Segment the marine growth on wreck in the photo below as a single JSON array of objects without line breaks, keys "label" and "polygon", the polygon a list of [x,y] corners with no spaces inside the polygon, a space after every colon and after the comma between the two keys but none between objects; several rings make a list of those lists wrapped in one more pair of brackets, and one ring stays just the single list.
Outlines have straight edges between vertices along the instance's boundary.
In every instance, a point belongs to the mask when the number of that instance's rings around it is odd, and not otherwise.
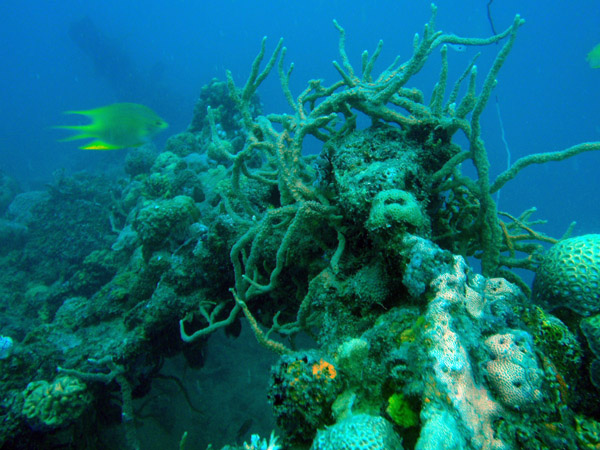
[{"label": "marine growth on wreck", "polygon": [[[129,151],[124,167],[129,179],[109,184],[101,177],[59,175],[47,190],[16,194],[8,207],[0,232],[11,239],[0,262],[12,285],[2,284],[2,295],[22,305],[4,322],[0,356],[2,403],[0,441],[5,448],[147,448],[141,423],[150,416],[166,422],[166,396],[156,396],[156,385],[162,383],[182,398],[181,414],[193,418],[195,425],[173,435],[172,448],[357,450],[444,449],[591,449],[600,447],[600,235],[550,237],[536,230],[535,208],[517,214],[499,211],[493,195],[528,165],[560,160],[600,148],[600,142],[582,143],[566,150],[523,157],[493,180],[479,121],[524,21],[518,14],[509,28],[489,38],[468,38],[435,30],[436,6],[430,20],[414,39],[412,56],[406,61],[397,59],[379,74],[374,70],[384,43],[362,54],[361,67],[354,67],[345,51],[346,30],[335,21],[339,33],[338,80],[330,85],[315,79],[297,96],[288,86],[294,67],[286,63],[281,39],[270,54],[264,39],[244,85],[237,87],[231,73],[203,88],[187,131],[171,136],[159,154],[147,145]],[[274,430],[254,430],[260,418],[207,443],[202,437],[203,427],[211,428],[206,406],[190,394],[185,372],[201,365],[217,334],[235,337],[241,334],[269,350],[230,364],[242,367],[270,353],[267,397]],[[478,68],[475,57],[457,80],[448,79],[448,45],[493,46],[499,51],[490,68]],[[263,111],[257,92],[267,76],[278,76],[290,110],[279,113]],[[440,61],[438,83],[421,91],[410,83],[429,59]],[[232,386],[220,388],[231,391],[221,407],[250,408]],[[320,141],[320,154],[306,155],[303,150],[308,135]],[[537,273],[531,288],[516,268]],[[465,161],[475,168],[475,178],[462,173]],[[238,376],[254,380],[249,370]],[[459,134],[467,146],[456,144]]]}]

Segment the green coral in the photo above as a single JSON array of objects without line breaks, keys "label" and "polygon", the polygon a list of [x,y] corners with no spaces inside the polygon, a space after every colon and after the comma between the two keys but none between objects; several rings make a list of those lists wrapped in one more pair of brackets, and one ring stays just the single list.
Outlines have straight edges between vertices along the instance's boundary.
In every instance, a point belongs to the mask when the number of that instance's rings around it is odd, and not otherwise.
[{"label": "green coral", "polygon": [[574,386],[577,379],[580,376],[579,371],[582,363],[583,351],[576,335],[560,320],[539,307],[535,306],[525,314],[524,319],[525,323],[529,326],[534,339],[535,344],[547,358],[549,358],[556,367],[557,371],[562,375],[570,386]]},{"label": "green coral", "polygon": [[398,425],[403,428],[409,428],[417,425],[419,422],[418,414],[413,408],[410,403],[402,393],[394,393],[388,400],[388,404],[386,411],[392,420]]},{"label": "green coral", "polygon": [[579,448],[585,450],[594,450],[600,448],[600,423],[590,418],[578,414],[575,418],[576,428],[575,426],[576,437]]},{"label": "green coral", "polygon": [[44,380],[30,382],[23,392],[24,400],[22,412],[28,419],[40,422],[50,427],[56,428],[67,425],[80,416],[91,402],[91,396],[85,384],[77,378],[68,375],[59,377],[50,383]]}]

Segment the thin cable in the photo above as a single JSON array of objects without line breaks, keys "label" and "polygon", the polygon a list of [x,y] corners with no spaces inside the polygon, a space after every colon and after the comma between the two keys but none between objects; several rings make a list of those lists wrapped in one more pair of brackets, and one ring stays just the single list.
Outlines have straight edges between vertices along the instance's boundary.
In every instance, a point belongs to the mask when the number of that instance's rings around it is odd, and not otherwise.
[{"label": "thin cable", "polygon": [[491,4],[492,4],[494,0],[489,0],[487,4],[487,15],[492,31],[494,35],[498,34],[495,29],[491,13]]},{"label": "thin cable", "polygon": [[[508,143],[506,139],[505,131],[502,119],[498,98],[497,94],[495,97],[496,103],[496,108],[500,127],[501,133],[501,139],[504,144],[507,157],[507,164],[506,168],[509,169],[511,165],[511,154],[510,149]],[[496,203],[498,208],[500,197],[500,188],[496,195]]]}]

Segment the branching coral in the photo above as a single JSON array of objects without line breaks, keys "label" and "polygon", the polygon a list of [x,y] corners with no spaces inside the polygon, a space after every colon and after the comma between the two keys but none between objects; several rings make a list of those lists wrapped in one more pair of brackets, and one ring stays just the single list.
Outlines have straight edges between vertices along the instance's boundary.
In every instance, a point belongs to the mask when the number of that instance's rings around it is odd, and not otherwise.
[{"label": "branching coral", "polygon": [[[304,91],[295,100],[288,86],[293,65],[285,71],[283,60],[285,52],[281,40],[262,71],[259,66],[265,55],[265,40],[253,64],[251,74],[241,92],[236,89],[229,73],[230,92],[243,117],[248,139],[243,150],[233,156],[232,183],[236,197],[246,213],[262,218],[241,237],[232,252],[232,260],[236,269],[236,289],[244,301],[249,294],[272,288],[282,266],[279,258],[268,283],[260,285],[256,278],[259,265],[253,250],[241,268],[240,253],[247,245],[260,243],[265,233],[272,233],[274,218],[279,217],[276,226],[287,226],[289,231],[308,219],[301,214],[311,212],[324,218],[332,226],[341,231],[335,208],[322,194],[306,181],[310,172],[301,153],[304,138],[310,134],[324,142],[352,131],[356,125],[356,111],[363,112],[375,122],[395,124],[415,135],[430,133],[439,140],[448,141],[456,131],[462,130],[471,142],[471,149],[448,160],[432,178],[439,192],[466,186],[480,202],[476,227],[485,273],[494,273],[500,265],[499,254],[502,235],[496,216],[496,208],[490,194],[487,157],[480,136],[479,118],[495,84],[495,77],[509,52],[523,20],[517,15],[512,26],[499,35],[486,39],[468,39],[435,31],[435,6],[431,20],[425,27],[423,37],[415,36],[413,56],[403,64],[395,62],[377,77],[371,72],[384,44],[379,43],[373,55],[363,54],[362,74],[358,76],[345,53],[345,31],[336,21],[335,26],[339,30],[341,63],[333,62],[342,79],[330,86],[323,86],[320,80],[312,80]],[[487,45],[508,37],[509,39],[498,55],[479,95],[475,93],[476,68],[472,65],[454,87],[446,104],[443,103],[447,81],[447,52],[442,46],[442,72],[429,107],[423,103],[423,96],[418,90],[404,88],[412,76],[419,72],[432,52],[444,44]],[[269,115],[252,119],[249,109],[249,102],[259,85],[275,66],[279,57],[278,69],[283,91],[294,114]],[[265,212],[257,211],[250,205],[242,185],[242,177],[278,187],[281,207]],[[479,171],[479,179],[474,183],[458,173],[458,163],[471,158]],[[259,150],[265,162],[261,169],[250,171],[246,161]],[[469,76],[469,86],[464,98],[456,105],[460,83]],[[289,242],[284,237],[277,254],[281,257]],[[465,119],[471,113],[471,121]]]},{"label": "branching coral", "polygon": [[[518,413],[546,400],[545,374],[532,354],[527,361],[493,353],[493,339],[520,334],[517,315],[522,298],[516,285],[488,276],[503,276],[527,290],[510,268],[535,268],[540,260],[541,244],[555,240],[534,230],[533,208],[518,216],[499,212],[492,195],[529,164],[562,159],[581,152],[600,149],[600,143],[587,143],[559,152],[522,158],[493,181],[479,119],[496,85],[496,78],[524,22],[518,15],[504,32],[486,39],[465,38],[435,30],[436,7],[421,36],[415,36],[412,56],[404,63],[397,59],[379,75],[372,74],[383,45],[380,41],[372,55],[364,51],[360,72],[353,67],[345,51],[346,32],[338,23],[340,62],[333,61],[341,79],[327,87],[322,80],[314,80],[295,98],[288,84],[294,67],[283,64],[286,52],[281,39],[267,60],[265,39],[244,88],[237,89],[229,72],[226,77],[230,95],[239,113],[246,141],[239,151],[220,135],[212,109],[206,109],[211,133],[210,155],[230,167],[230,183],[220,192],[220,208],[234,221],[238,235],[229,252],[235,278],[233,291],[235,302],[227,318],[222,319],[223,303],[203,312],[209,326],[189,335],[181,321],[181,336],[188,342],[230,322],[242,311],[260,343],[286,357],[292,349],[270,338],[272,331],[287,336],[320,328],[319,343],[333,352],[340,342],[360,335],[388,309],[410,300],[419,305],[426,323],[418,338],[427,356],[428,374],[423,379],[420,448],[436,448],[437,438],[455,428],[454,444],[497,449],[508,448],[515,433],[498,428],[501,418],[519,424]],[[450,89],[448,85],[447,44],[481,46],[504,42],[479,90],[475,58]],[[250,102],[262,82],[276,67],[291,113],[254,116]],[[441,74],[427,104],[421,91],[406,86],[438,47],[441,55]],[[364,267],[381,267],[374,272],[382,283],[377,300],[364,302],[361,289],[348,287]],[[325,144],[315,167],[302,152],[305,138],[310,135]],[[483,276],[471,276],[462,257],[448,254],[444,250],[481,259]],[[410,250],[410,242],[429,237],[441,246],[428,254]],[[474,179],[463,174],[460,165],[469,160],[477,170]],[[358,115],[368,116],[373,125],[367,130],[357,130]],[[460,131],[470,145],[463,151],[451,140]],[[486,335],[493,360],[480,345]],[[527,371],[537,375],[528,385],[522,384]],[[545,419],[554,411],[544,403]],[[261,326],[271,321],[270,329],[264,333]],[[485,362],[489,380],[482,375]],[[409,232],[419,235],[411,241]],[[466,83],[465,95],[458,96]]]},{"label": "branching coral", "polygon": [[[243,302],[274,289],[286,261],[286,255],[299,230],[317,237],[317,230],[310,223],[322,223],[334,229],[338,239],[337,251],[331,250],[334,262],[339,261],[345,241],[341,212],[309,181],[314,177],[301,153],[305,136],[312,135],[324,142],[352,131],[356,125],[356,110],[366,114],[375,122],[381,121],[398,125],[416,135],[422,134],[422,130],[431,130],[446,140],[460,128],[470,136],[475,135],[465,117],[475,106],[482,109],[489,96],[487,90],[479,98],[474,95],[475,70],[471,71],[469,92],[457,108],[455,103],[461,78],[453,90],[445,107],[442,103],[445,91],[447,67],[446,51],[442,50],[443,60],[442,79],[436,88],[432,105],[428,107],[422,103],[423,95],[417,90],[403,88],[409,79],[421,69],[434,49],[446,43],[484,45],[497,42],[510,34],[512,40],[522,21],[517,17],[513,26],[500,35],[487,39],[467,39],[434,31],[435,6],[431,21],[427,24],[422,38],[415,36],[414,55],[403,65],[397,61],[376,78],[371,74],[382,47],[381,41],[372,57],[364,53],[361,77],[357,75],[345,52],[345,30],[335,22],[340,34],[340,55],[343,62],[334,64],[342,79],[330,86],[323,86],[321,80],[313,80],[297,98],[293,98],[289,85],[293,65],[286,70],[284,66],[285,49],[280,41],[261,72],[260,65],[265,56],[265,39],[252,66],[251,74],[242,90],[236,89],[230,72],[227,77],[231,96],[240,112],[247,136],[246,146],[236,154],[231,153],[231,148],[213,132],[213,151],[226,156],[232,163],[232,198],[224,196],[223,201],[228,212],[246,229],[232,249],[231,254],[236,280],[235,291]],[[294,113],[253,117],[250,111],[250,102],[256,90],[278,62],[278,69],[283,92]],[[273,209],[257,210],[248,197],[249,182],[257,182],[278,190],[279,202]],[[281,237],[273,266],[264,260],[266,239],[278,233]],[[258,152],[264,162],[260,168],[251,170],[247,164]],[[493,70],[495,75],[508,50],[502,52]],[[447,166],[440,173],[453,173]],[[448,175],[437,175],[441,183]],[[453,159],[453,168],[462,161]],[[242,209],[235,212],[235,204]]]}]

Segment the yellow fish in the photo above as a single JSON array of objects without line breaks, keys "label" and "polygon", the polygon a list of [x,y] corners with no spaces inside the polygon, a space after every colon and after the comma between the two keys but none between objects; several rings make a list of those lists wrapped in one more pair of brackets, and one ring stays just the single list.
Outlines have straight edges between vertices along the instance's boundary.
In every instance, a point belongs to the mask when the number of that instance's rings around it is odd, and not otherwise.
[{"label": "yellow fish", "polygon": [[143,105],[132,103],[116,103],[94,109],[82,111],[68,111],[64,114],[79,114],[90,118],[93,122],[86,125],[64,126],[54,127],[61,129],[75,130],[79,133],[61,140],[68,141],[91,138],[95,140],[79,148],[89,150],[112,150],[130,147],[136,147],[148,142],[153,135],[168,127],[168,124],[149,108]]},{"label": "yellow fish", "polygon": [[589,64],[591,68],[600,68],[600,44],[597,44],[588,54],[586,59]]}]

